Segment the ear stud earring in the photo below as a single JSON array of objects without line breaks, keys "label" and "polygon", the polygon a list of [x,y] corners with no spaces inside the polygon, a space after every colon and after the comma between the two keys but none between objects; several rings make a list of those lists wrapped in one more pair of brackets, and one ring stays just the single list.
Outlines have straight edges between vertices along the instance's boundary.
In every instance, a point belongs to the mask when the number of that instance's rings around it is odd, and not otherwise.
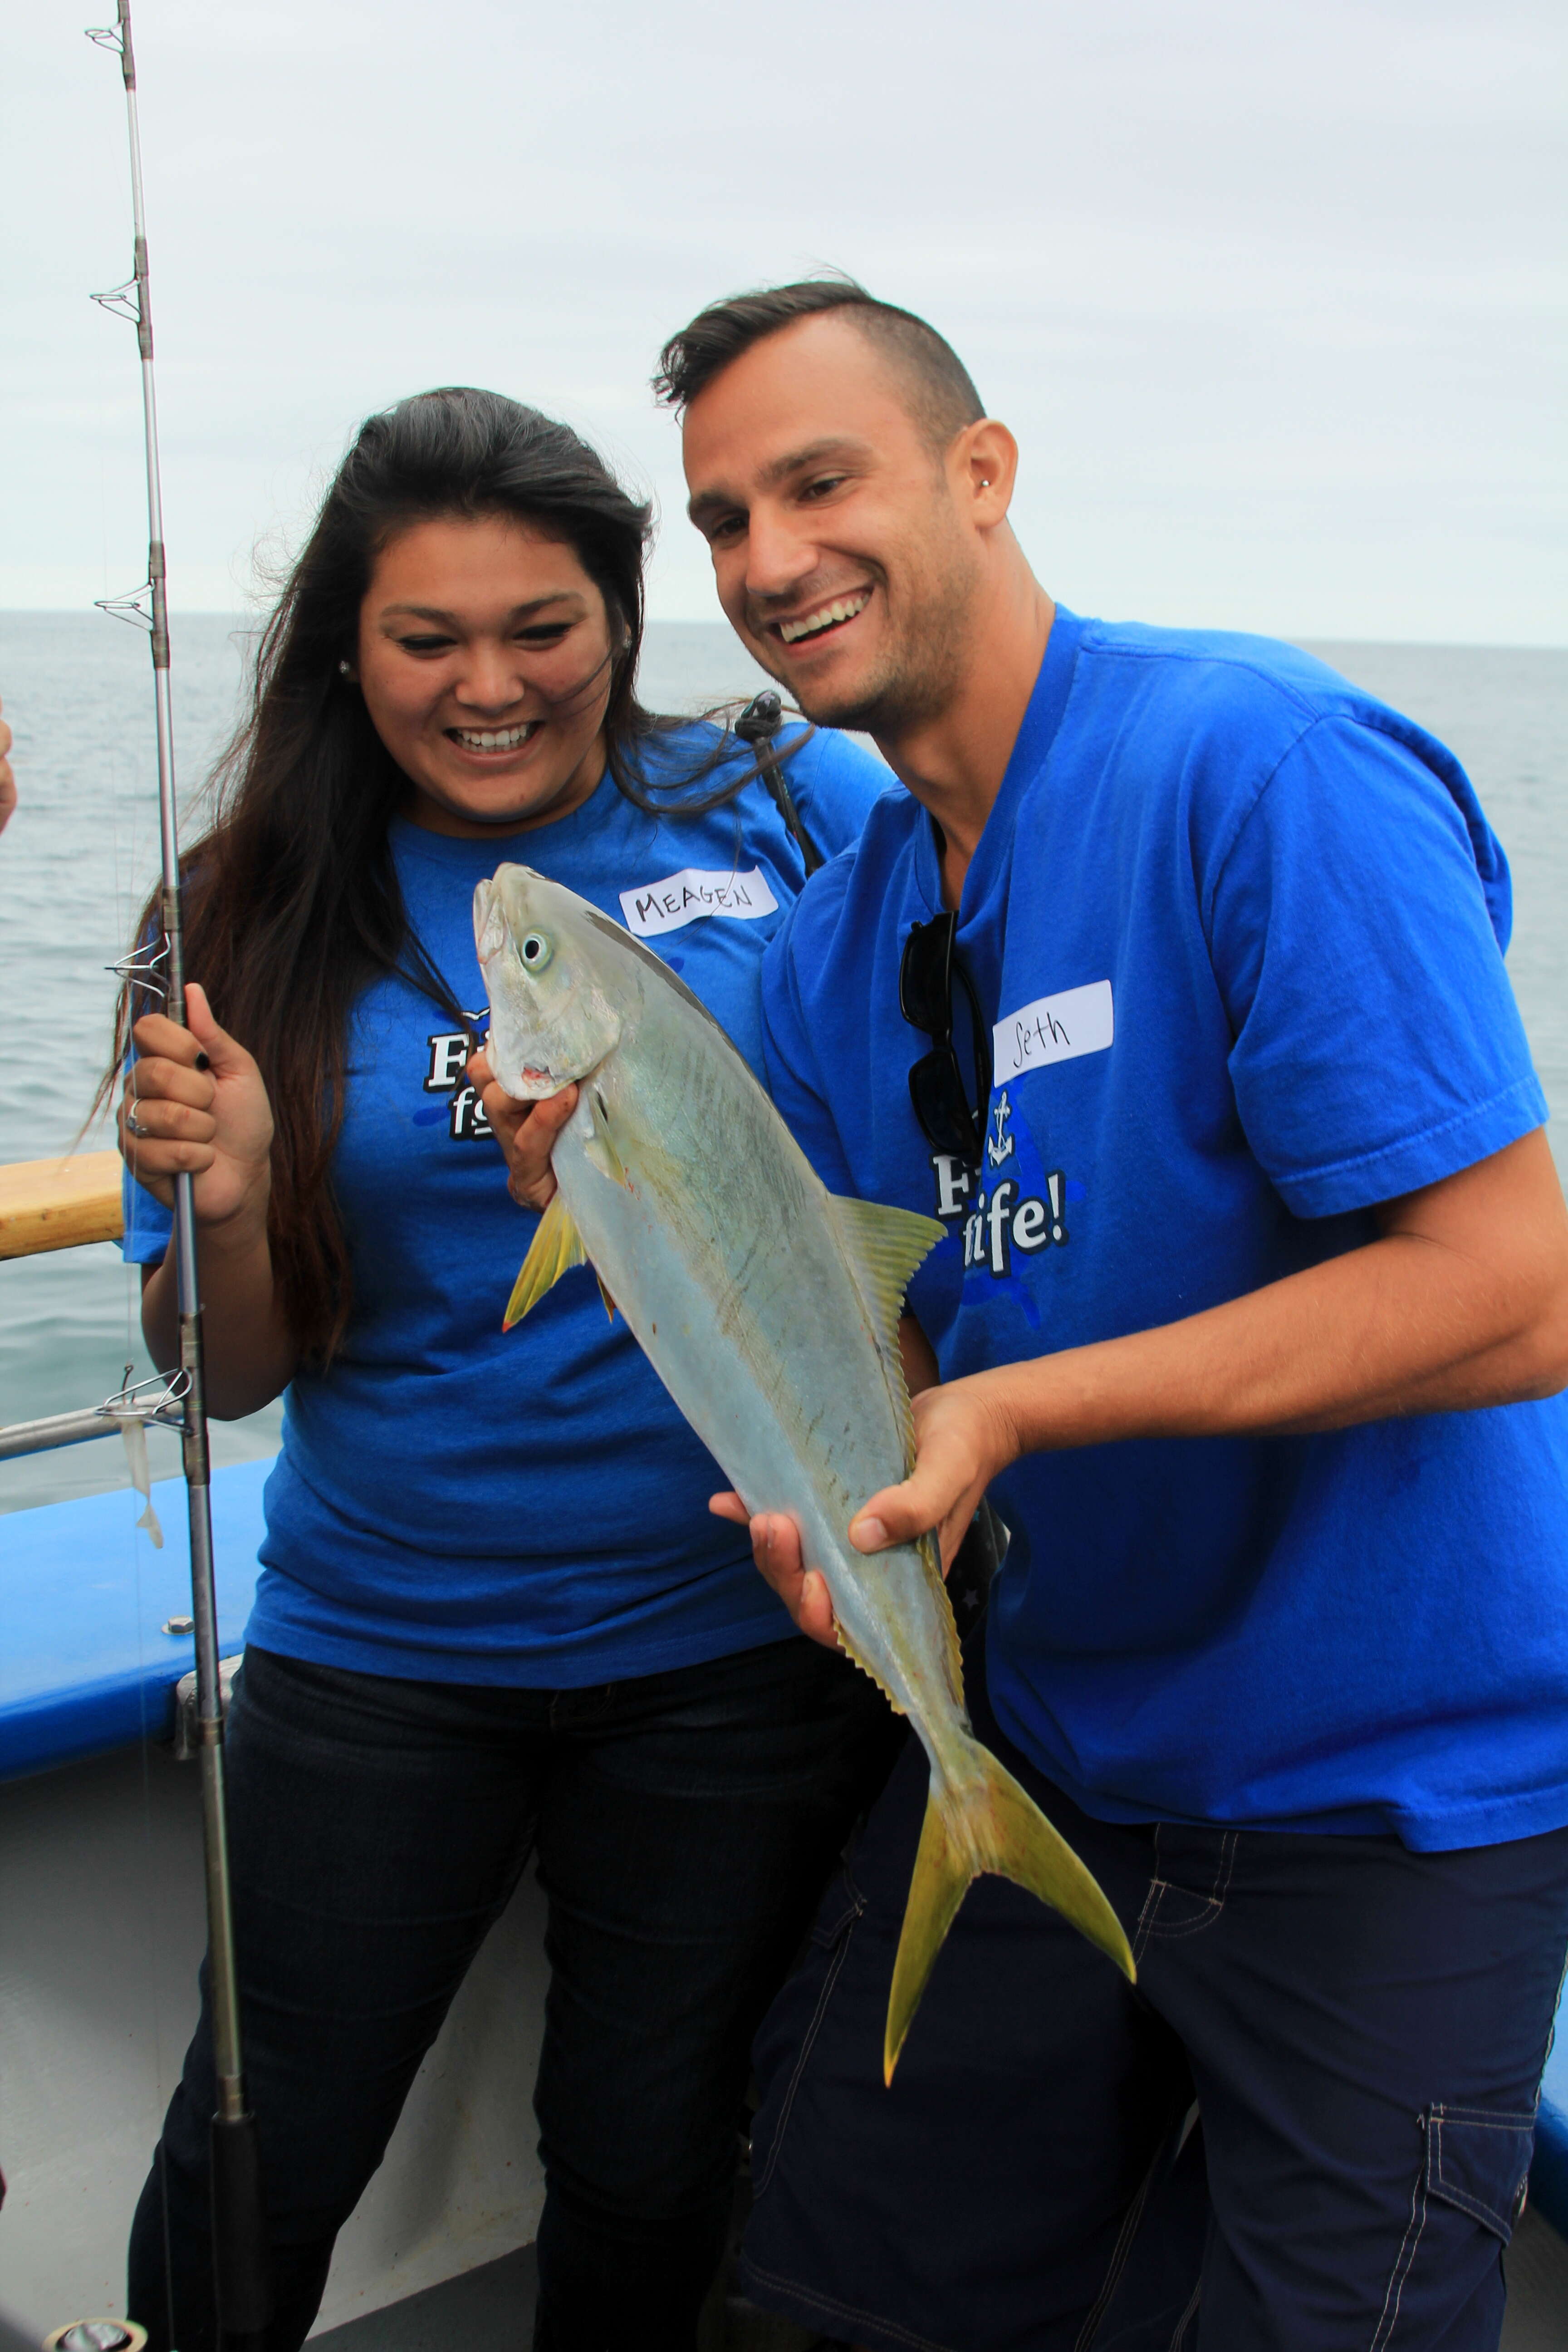
[{"label": "ear stud earring", "polygon": [[341,658],[338,666],[339,671],[342,677],[347,677],[351,676],[351,664],[347,658]]}]

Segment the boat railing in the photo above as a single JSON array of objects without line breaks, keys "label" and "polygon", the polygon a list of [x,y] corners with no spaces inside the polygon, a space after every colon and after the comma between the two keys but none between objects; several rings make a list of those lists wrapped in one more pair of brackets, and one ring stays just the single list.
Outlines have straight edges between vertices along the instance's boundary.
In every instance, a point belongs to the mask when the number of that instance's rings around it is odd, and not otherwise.
[{"label": "boat railing", "polygon": [[[20,1258],[120,1238],[123,1231],[121,1158],[112,1150],[0,1166],[0,1259]],[[158,1375],[131,1386],[129,1365],[121,1389],[97,1405],[0,1427],[0,1461],[157,1426],[180,1430],[183,1378]]]},{"label": "boat railing", "polygon": [[35,1255],[54,1250],[120,1239],[123,1232],[121,1200],[122,1164],[118,1151],[109,1150],[0,1166],[0,1259]]}]

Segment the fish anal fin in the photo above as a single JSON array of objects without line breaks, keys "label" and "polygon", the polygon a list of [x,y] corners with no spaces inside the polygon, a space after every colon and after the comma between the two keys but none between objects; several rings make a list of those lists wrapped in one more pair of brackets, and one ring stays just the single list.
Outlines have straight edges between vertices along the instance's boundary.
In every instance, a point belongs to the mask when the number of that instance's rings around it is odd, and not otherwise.
[{"label": "fish anal fin", "polygon": [[959,1787],[933,1777],[895,1963],[885,2032],[884,2074],[889,2084],[943,1940],[971,1881],[983,1873],[995,1873],[1029,1890],[1060,1914],[1135,1982],[1134,1961],[1122,1927],[1093,1875],[1004,1766],[976,1741],[967,1760],[974,1769]]},{"label": "fish anal fin", "polygon": [[836,1623],[835,1630],[839,1648],[856,1667],[872,1680],[894,1712],[903,1716],[907,1711],[876,1672],[860,1654],[853,1643],[845,1633],[841,1626]]},{"label": "fish anal fin", "polygon": [[567,1271],[588,1263],[580,1235],[558,1190],[545,1209],[518,1276],[503,1318],[503,1330],[510,1330]]}]

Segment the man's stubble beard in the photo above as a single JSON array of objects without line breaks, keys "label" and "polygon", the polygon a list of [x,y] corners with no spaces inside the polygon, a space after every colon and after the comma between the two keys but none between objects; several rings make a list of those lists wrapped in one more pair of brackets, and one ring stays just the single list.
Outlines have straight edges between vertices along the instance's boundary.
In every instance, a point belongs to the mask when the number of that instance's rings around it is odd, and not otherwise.
[{"label": "man's stubble beard", "polygon": [[[979,565],[955,560],[925,574],[911,599],[908,616],[869,677],[837,695],[826,686],[819,695],[795,683],[793,688],[800,710],[812,723],[889,740],[906,735],[941,718],[954,700],[970,662],[969,613]],[[953,552],[968,553],[959,543]]]}]

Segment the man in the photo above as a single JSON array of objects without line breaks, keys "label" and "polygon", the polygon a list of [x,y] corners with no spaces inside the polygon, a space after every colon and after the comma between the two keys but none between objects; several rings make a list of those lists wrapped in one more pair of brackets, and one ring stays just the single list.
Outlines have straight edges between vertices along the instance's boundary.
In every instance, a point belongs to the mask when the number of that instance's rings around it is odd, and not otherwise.
[{"label": "man", "polygon": [[[940,336],[848,284],[812,282],[714,305],[665,347],[661,394],[681,413],[691,516],[710,544],[721,603],[745,645],[816,721],[870,730],[903,786],[807,890],[770,953],[767,1045],[777,1100],[831,1189],[935,1213],[950,1232],[910,1286],[910,1362],[925,1361],[913,1475],[864,1505],[850,1531],[865,1551],[939,1528],[946,1558],[988,1488],[1014,1538],[967,1675],[977,1724],[1109,1892],[1135,1946],[1137,1988],[1026,1893],[987,1877],[960,1908],[889,2090],[879,2063],[888,1984],[925,1797],[925,1759],[911,1742],[763,2037],[748,2292],[830,2336],[889,2348],[1194,2345],[1241,2352],[1495,2347],[1568,1917],[1568,1218],[1542,1128],[1546,1110],[1507,982],[1508,867],[1457,762],[1422,730],[1282,645],[1080,621],[1040,587],[1007,523],[1018,453]],[[833,1639],[828,1597],[787,1521],[757,1521],[757,1558],[808,1633]]]}]

